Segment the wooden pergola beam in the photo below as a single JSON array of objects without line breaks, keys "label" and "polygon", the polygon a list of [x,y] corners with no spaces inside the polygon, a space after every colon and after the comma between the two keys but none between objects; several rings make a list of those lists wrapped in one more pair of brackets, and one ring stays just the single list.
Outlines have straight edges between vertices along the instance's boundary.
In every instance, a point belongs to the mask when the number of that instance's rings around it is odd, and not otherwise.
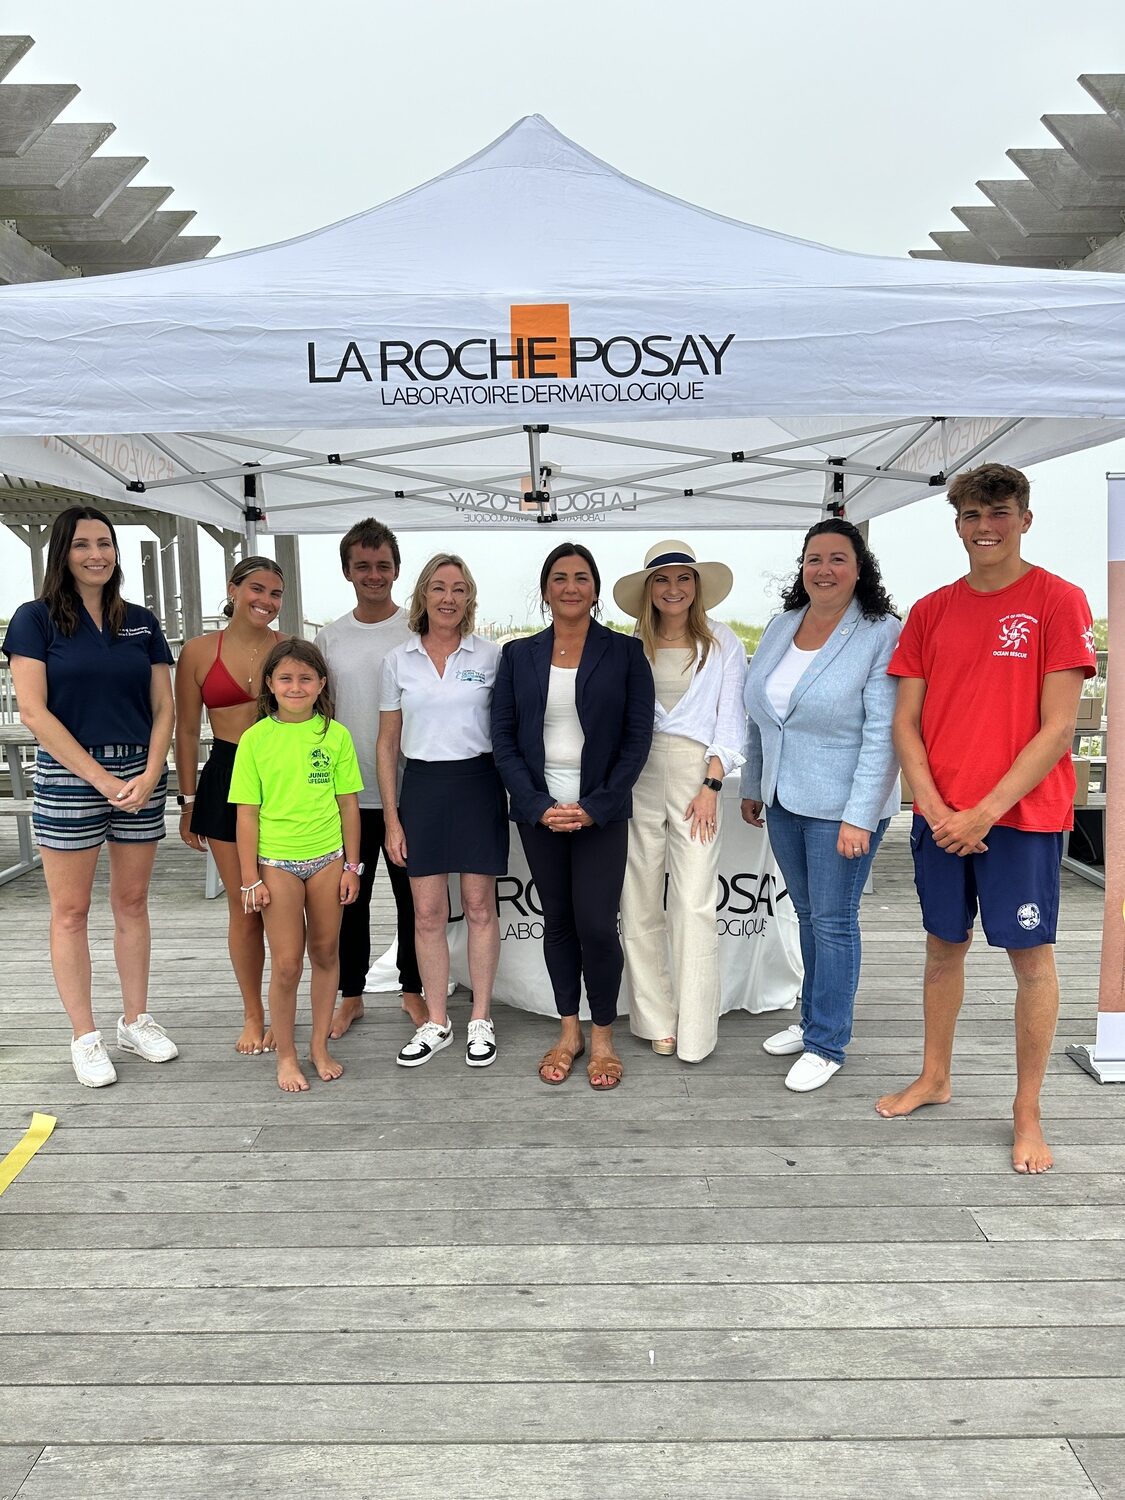
[{"label": "wooden pergola beam", "polygon": [[0,191],[6,188],[43,188],[62,187],[110,136],[116,127],[110,123],[94,124],[56,124],[49,127],[21,157],[0,158]]},{"label": "wooden pergola beam", "polygon": [[78,85],[19,85],[5,84],[3,91],[3,107],[0,111],[0,157],[21,157],[43,134],[59,114],[79,93]]},{"label": "wooden pergola beam", "polygon": [[80,242],[84,244],[127,244],[172,194],[172,187],[127,188],[118,194],[97,218],[81,214],[60,214],[16,219],[17,232],[33,243],[43,246]]},{"label": "wooden pergola beam", "polygon": [[147,158],[140,156],[103,157],[94,156],[83,165],[60,187],[32,188],[0,187],[0,218],[19,220],[44,216],[81,215],[96,220],[147,164]]}]

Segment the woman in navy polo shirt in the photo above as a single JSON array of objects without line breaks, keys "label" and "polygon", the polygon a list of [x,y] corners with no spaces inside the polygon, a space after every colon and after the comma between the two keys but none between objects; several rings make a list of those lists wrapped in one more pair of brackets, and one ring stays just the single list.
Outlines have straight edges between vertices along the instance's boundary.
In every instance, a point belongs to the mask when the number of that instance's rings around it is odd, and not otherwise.
[{"label": "woman in navy polo shirt", "polygon": [[110,898],[115,930],[114,948],[124,1012],[117,1025],[117,1047],[158,1063],[176,1057],[177,1048],[147,1011],[150,941],[147,895],[157,841],[163,838],[168,753],[173,728],[171,653],[154,614],[121,598],[121,570],[116,535],[106,516],[94,508],[74,507],[62,513],[52,527],[41,597],[17,608],[1,648],[9,658],[21,719],[38,741],[33,819],[51,903],[51,957],[55,983],[73,1027],[72,1059],[79,1082],[95,1088],[116,1082],[116,1074],[93,1020],[87,916],[101,844],[109,843]]}]

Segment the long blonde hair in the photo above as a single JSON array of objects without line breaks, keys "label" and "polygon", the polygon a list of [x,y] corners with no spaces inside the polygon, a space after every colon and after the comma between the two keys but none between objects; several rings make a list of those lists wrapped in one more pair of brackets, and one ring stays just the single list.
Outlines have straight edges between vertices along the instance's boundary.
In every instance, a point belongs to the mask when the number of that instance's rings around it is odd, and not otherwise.
[{"label": "long blonde hair", "polygon": [[[700,577],[692,568],[695,579],[695,591],[686,619],[686,627],[693,652],[699,657],[696,671],[701,670],[707,660],[710,648],[718,643],[708,622],[703,604]],[[640,611],[634,633],[641,639],[645,654],[651,664],[655,664],[658,641],[659,612],[652,601],[652,580],[661,569],[654,569],[645,580]]]},{"label": "long blonde hair", "polygon": [[434,575],[442,566],[455,566],[461,572],[467,587],[466,607],[460,625],[460,631],[463,638],[472,633],[475,625],[477,588],[472,575],[462,558],[453,554],[436,554],[427,561],[417,579],[409,607],[408,622],[411,631],[423,636],[428,628],[428,618],[426,606],[426,593]]}]

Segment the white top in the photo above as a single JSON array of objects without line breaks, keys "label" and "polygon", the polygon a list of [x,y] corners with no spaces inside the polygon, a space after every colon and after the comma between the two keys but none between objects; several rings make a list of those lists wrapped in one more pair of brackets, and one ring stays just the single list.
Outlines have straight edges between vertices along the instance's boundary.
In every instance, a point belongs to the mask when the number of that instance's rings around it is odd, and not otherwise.
[{"label": "white top", "polygon": [[576,688],[577,670],[552,665],[544,715],[543,736],[545,759],[545,778],[548,790],[558,803],[578,802],[580,791],[581,759],[584,744],[584,735],[576,708]]},{"label": "white top", "polygon": [[693,649],[664,648],[657,650],[653,670],[656,701],[664,711],[671,711],[685,694],[691,684],[691,672],[695,662],[695,654]]},{"label": "white top", "polygon": [[408,641],[392,650],[383,662],[380,692],[380,711],[402,711],[401,751],[407,758],[433,762],[466,760],[491,751],[490,704],[501,653],[497,645],[475,634],[467,635],[446,662],[444,675],[440,675],[424,648],[421,636],[412,634]]},{"label": "white top", "polygon": [[793,690],[821,649],[804,650],[791,644],[767,680],[764,689],[767,698],[779,719],[783,720],[787,714]]},{"label": "white top", "polygon": [[365,789],[358,794],[361,808],[380,808],[382,804],[376,775],[375,752],[379,718],[379,685],[383,661],[390,651],[410,638],[407,612],[399,607],[392,616],[378,623],[362,623],[350,612],[323,627],[314,641],[326,658],[335,705],[335,715],[352,735]]},{"label": "white top", "polygon": [[707,623],[716,640],[702,669],[689,673],[687,689],[674,707],[666,710],[658,700],[655,706],[654,727],[656,732],[692,739],[706,746],[706,755],[720,758],[725,775],[743,765],[746,724],[743,694],[746,671],[745,650],[740,640],[728,626],[708,618]]}]

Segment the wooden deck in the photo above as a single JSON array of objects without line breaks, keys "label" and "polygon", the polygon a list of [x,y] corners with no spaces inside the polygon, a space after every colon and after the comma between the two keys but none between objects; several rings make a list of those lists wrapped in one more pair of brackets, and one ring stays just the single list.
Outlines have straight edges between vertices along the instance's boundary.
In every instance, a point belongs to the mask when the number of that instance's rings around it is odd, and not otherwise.
[{"label": "wooden deck", "polygon": [[[1018,1179],[1007,1166],[1012,987],[1002,954],[974,954],[952,1105],[895,1123],[874,1116],[873,1096],[911,1075],[919,1054],[920,937],[902,818],[882,851],[864,914],[866,952],[855,1042],[846,1068],[825,1091],[797,1098],[781,1088],[786,1064],[759,1050],[777,1018],[726,1017],[715,1057],[691,1069],[624,1038],[625,1085],[596,1097],[581,1076],[550,1090],[534,1078],[550,1023],[501,1009],[497,1066],[470,1074],[457,1048],[410,1074],[391,1061],[407,1029],[390,997],[339,1046],[347,1075],[297,1098],[276,1091],[270,1059],[235,1057],[236,1007],[225,957],[221,903],[203,903],[198,860],[169,838],[155,880],[156,959],[152,1007],[181,1045],[181,1059],[160,1069],[126,1057],[117,1087],[94,1094],[74,1082],[46,959],[46,904],[39,872],[0,889],[0,1155],[17,1140],[35,1107],[59,1116],[55,1135],[0,1201],[0,1497],[29,1500],[300,1495],[459,1500],[578,1500],[587,1497],[1035,1497],[1125,1497],[1125,1090],[1100,1087],[1061,1056],[1063,1043],[1093,1039],[1102,893],[1066,875],[1060,948],[1064,1012],[1046,1100],[1057,1171],[1037,1180]],[[113,1032],[110,936],[103,889],[94,927],[101,1026]]]}]

